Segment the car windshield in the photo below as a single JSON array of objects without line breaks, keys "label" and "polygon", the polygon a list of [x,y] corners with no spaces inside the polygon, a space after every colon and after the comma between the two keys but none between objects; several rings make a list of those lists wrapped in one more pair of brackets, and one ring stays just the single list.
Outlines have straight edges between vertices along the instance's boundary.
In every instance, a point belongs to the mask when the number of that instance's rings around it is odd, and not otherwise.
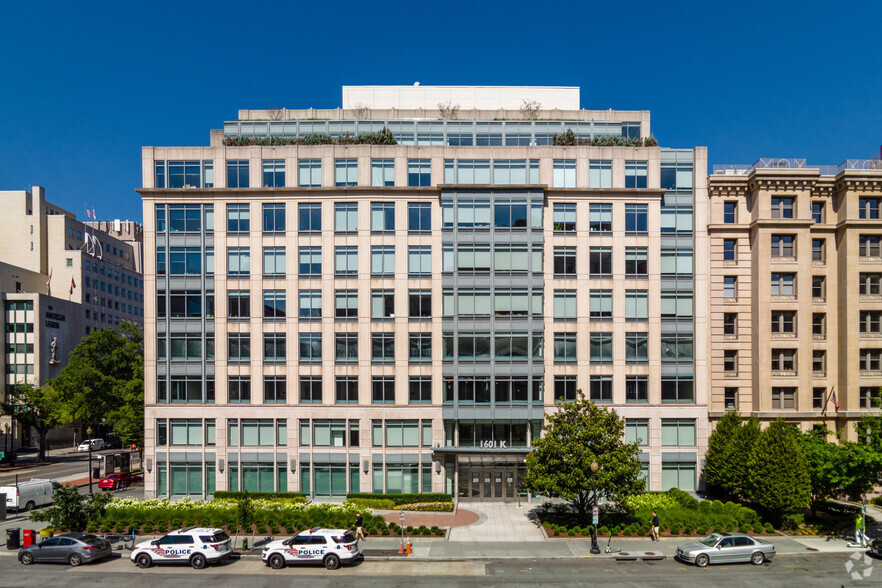
[{"label": "car windshield", "polygon": [[714,547],[721,537],[717,535],[712,534],[699,541],[699,543],[709,547]]},{"label": "car windshield", "polygon": [[333,541],[338,544],[343,543],[351,543],[357,541],[353,533],[348,530],[345,534],[332,537]]}]

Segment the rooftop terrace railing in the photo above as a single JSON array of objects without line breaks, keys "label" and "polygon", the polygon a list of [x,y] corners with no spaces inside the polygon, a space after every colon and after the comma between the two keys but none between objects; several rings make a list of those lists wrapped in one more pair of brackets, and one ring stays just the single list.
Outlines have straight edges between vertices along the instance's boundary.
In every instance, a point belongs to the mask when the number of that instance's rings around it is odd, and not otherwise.
[{"label": "rooftop terrace railing", "polygon": [[821,175],[836,175],[842,171],[853,170],[882,170],[882,161],[875,159],[848,159],[838,165],[807,165],[805,159],[767,158],[763,158],[751,165],[741,164],[722,164],[713,166],[713,175],[747,175],[757,169],[818,169]]}]

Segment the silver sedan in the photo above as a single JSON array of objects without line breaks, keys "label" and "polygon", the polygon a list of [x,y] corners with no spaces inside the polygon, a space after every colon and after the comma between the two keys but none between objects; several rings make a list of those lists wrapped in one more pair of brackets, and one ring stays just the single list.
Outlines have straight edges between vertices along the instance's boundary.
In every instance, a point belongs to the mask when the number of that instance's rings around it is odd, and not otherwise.
[{"label": "silver sedan", "polygon": [[677,548],[676,558],[687,563],[693,563],[699,567],[704,567],[711,563],[727,563],[748,562],[759,565],[773,558],[775,554],[775,549],[773,544],[762,539],[755,538],[739,533],[720,532],[712,534],[699,541],[682,545]]}]

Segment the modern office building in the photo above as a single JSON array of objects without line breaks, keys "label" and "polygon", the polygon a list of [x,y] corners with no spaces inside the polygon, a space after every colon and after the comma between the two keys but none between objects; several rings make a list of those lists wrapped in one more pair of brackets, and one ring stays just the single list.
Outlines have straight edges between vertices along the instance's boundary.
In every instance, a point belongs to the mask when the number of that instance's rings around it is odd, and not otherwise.
[{"label": "modern office building", "polygon": [[513,500],[526,497],[520,487],[525,456],[557,399],[572,400],[579,391],[626,418],[626,438],[639,442],[648,487],[695,489],[707,434],[706,285],[706,149],[660,149],[651,135],[648,111],[580,110],[578,88],[408,86],[343,88],[343,109],[245,111],[210,134],[210,146],[143,148],[143,189],[145,225],[146,489],[147,496],[211,495],[215,490],[302,491],[318,498],[340,497],[349,492],[448,492],[468,500]]},{"label": "modern office building", "polygon": [[[111,221],[110,232],[101,231],[78,220],[74,214],[46,201],[44,189],[36,185],[30,191],[0,191],[0,235],[0,297],[3,301],[0,328],[4,335],[4,357],[2,379],[5,395],[13,394],[16,384],[40,385],[60,372],[74,348],[84,336],[93,330],[117,325],[124,320],[142,324],[143,310],[143,283],[140,271],[142,252],[140,244],[141,226],[129,221]],[[9,449],[36,444],[36,437],[5,415],[0,415],[1,446]],[[51,432],[48,438],[50,445],[73,445],[77,434],[75,427],[62,427]]]},{"label": "modern office building", "polygon": [[869,411],[880,412],[871,403],[882,385],[882,185],[882,167],[877,160],[848,160],[837,166],[806,166],[804,159],[761,159],[752,165],[716,166],[709,180],[710,223],[707,231],[710,242],[710,417],[713,422],[730,409],[766,423],[781,416],[806,430],[821,424],[834,431],[844,430],[846,439],[855,440],[854,422]]}]

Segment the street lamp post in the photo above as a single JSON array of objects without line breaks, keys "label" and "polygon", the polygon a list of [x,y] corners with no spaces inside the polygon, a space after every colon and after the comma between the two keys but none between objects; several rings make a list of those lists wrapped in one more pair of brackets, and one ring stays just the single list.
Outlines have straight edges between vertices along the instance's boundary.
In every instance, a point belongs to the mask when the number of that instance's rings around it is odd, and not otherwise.
[{"label": "street lamp post", "polygon": [[93,432],[92,428],[90,426],[86,431],[88,439],[89,447],[88,451],[88,455],[89,463],[88,461],[89,484],[89,493],[91,497],[93,495],[92,478],[92,446],[91,439]]},{"label": "street lamp post", "polygon": [[[590,468],[592,473],[593,487],[593,496],[592,515],[597,505],[596,474],[599,467],[596,461],[592,461]],[[598,519],[593,517],[592,534],[592,542],[590,552],[592,554],[600,554],[600,551],[597,540],[597,529]]]}]

